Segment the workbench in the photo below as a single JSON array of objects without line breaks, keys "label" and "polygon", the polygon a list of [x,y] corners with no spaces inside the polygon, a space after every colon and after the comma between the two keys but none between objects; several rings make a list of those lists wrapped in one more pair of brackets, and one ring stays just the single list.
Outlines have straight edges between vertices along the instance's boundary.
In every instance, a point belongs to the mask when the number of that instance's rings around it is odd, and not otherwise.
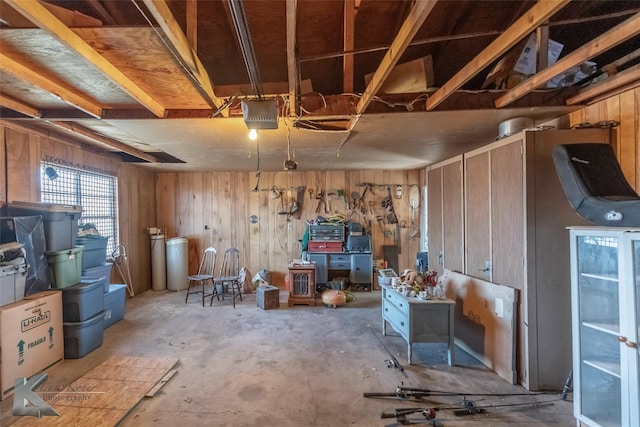
[{"label": "workbench", "polygon": [[455,365],[454,338],[454,313],[455,301],[447,299],[424,300],[414,297],[407,297],[396,291],[390,286],[380,284],[382,299],[382,334],[386,335],[387,322],[402,336],[407,343],[407,354],[408,364],[412,365],[412,344],[417,343],[448,343],[448,365]]}]

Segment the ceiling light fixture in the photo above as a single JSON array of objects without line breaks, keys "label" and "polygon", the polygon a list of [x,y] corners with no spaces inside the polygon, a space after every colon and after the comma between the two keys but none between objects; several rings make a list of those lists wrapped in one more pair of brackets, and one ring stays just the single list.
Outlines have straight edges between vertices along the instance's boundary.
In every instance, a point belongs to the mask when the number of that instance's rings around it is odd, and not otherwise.
[{"label": "ceiling light fixture", "polygon": [[255,129],[251,129],[248,136],[250,140],[254,141],[256,140],[258,136],[257,134],[257,130]]}]

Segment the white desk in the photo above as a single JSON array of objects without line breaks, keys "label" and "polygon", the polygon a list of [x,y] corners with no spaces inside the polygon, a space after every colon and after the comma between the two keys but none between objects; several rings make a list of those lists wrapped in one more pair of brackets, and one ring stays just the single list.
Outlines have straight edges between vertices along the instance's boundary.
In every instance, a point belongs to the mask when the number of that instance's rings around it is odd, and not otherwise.
[{"label": "white desk", "polygon": [[448,365],[455,365],[454,342],[454,310],[455,302],[451,300],[423,300],[413,297],[406,297],[394,290],[389,286],[381,285],[382,291],[382,334],[386,336],[386,326],[387,322],[404,338],[408,345],[408,363],[412,365],[412,343],[448,343]]}]

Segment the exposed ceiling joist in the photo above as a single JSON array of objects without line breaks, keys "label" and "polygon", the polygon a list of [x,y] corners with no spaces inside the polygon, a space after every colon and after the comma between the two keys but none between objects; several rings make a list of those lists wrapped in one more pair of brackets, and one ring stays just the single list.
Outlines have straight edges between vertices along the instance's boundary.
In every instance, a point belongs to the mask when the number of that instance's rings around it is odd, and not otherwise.
[{"label": "exposed ceiling joist", "polygon": [[198,40],[197,33],[198,29],[197,20],[198,22],[197,15],[198,13],[197,0],[186,0],[186,37],[189,45],[194,52],[197,52],[197,46]]},{"label": "exposed ceiling joist", "polygon": [[25,66],[0,52],[0,70],[1,70],[42,89],[58,97],[65,102],[91,115],[96,118],[102,118],[103,107],[94,100],[87,97],[77,90],[62,85],[45,76],[36,70]]},{"label": "exposed ceiling joist", "polygon": [[356,107],[356,113],[360,114],[364,112],[377,93],[392,70],[399,60],[409,44],[437,3],[437,0],[426,0],[416,2],[414,6],[405,20],[378,68],[374,73],[361,98]]},{"label": "exposed ceiling joist", "polygon": [[33,107],[13,98],[0,93],[0,106],[5,107],[30,117],[36,118],[40,118],[41,114],[39,110]]},{"label": "exposed ceiling joist", "polygon": [[165,113],[165,108],[102,56],[72,30],[61,22],[58,18],[37,1],[4,0],[8,4],[37,26],[49,32],[64,44],[94,65],[104,74],[118,85],[138,102],[151,111],[158,117],[163,117]]},{"label": "exposed ceiling joist", "polygon": [[171,44],[174,52],[177,56],[180,63],[187,67],[190,75],[196,82],[212,104],[217,108],[221,107],[225,102],[216,96],[210,79],[204,67],[199,58],[175,19],[168,6],[164,0],[144,0],[145,4],[154,18],[159,24],[164,34]]},{"label": "exposed ceiling joist", "polygon": [[626,86],[635,82],[640,86],[640,64],[638,64],[607,78],[607,79],[601,82],[584,88],[578,95],[567,99],[567,105],[576,105],[617,89]]},{"label": "exposed ceiling joist", "polygon": [[555,64],[538,73],[517,86],[496,100],[496,107],[501,108],[506,106],[533,90],[543,85],[548,81],[560,74],[591,59],[605,51],[639,34],[640,34],[640,12],[622,23],[565,56]]},{"label": "exposed ceiling joist", "polygon": [[288,84],[289,116],[294,117],[297,112],[297,100],[299,96],[299,82],[298,57],[296,39],[297,17],[297,0],[286,1],[286,28],[287,50],[287,62]]},{"label": "exposed ceiling joist", "polygon": [[449,96],[459,89],[467,82],[523,39],[567,4],[570,0],[540,1],[536,4],[490,44],[471,61],[467,64],[438,90],[427,99],[427,110],[433,110]]},{"label": "exposed ceiling joist", "polygon": [[[344,52],[351,52],[354,50],[355,42],[355,17],[359,1],[353,0],[345,0],[344,4],[343,33],[343,48]],[[352,93],[354,90],[353,86],[354,80],[354,55],[352,54],[345,53],[343,60],[343,93]]]},{"label": "exposed ceiling joist", "polygon": [[51,121],[50,123],[59,128],[72,133],[78,136],[101,143],[118,150],[151,163],[156,163],[157,159],[153,156],[121,142],[103,136],[74,123],[62,121]]}]

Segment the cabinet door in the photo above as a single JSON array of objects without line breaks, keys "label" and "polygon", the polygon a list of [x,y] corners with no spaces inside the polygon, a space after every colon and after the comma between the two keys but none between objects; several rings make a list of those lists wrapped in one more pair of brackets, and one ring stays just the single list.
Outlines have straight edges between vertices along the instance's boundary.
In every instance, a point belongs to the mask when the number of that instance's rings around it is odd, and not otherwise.
[{"label": "cabinet door", "polygon": [[442,203],[443,231],[443,250],[444,254],[443,267],[453,271],[463,271],[463,243],[464,239],[463,232],[463,202],[462,159],[443,166],[442,171]]},{"label": "cabinet door", "polygon": [[623,266],[620,262],[620,233],[602,233],[574,234],[572,229],[572,240],[573,306],[574,385],[576,390],[574,405],[576,416],[590,424],[613,426],[632,425],[624,422],[623,407],[627,406],[623,401],[623,396],[629,396],[622,391],[627,378],[621,356],[621,349],[625,347],[619,340],[621,333],[621,308],[620,279]]},{"label": "cabinet door", "polygon": [[484,280],[491,281],[491,232],[490,213],[489,152],[485,151],[476,155],[465,158],[465,172],[464,177],[465,183],[466,249],[466,274]]},{"label": "cabinet door", "polygon": [[629,399],[629,412],[630,421],[627,425],[638,425],[640,422],[640,350],[639,346],[640,336],[640,238],[639,233],[633,233],[632,250],[633,258],[632,284],[629,288],[630,294],[624,296],[624,300],[628,302],[628,310],[629,316],[625,318],[626,330],[628,335],[624,351],[628,359],[629,371],[627,377],[630,381],[628,393]]},{"label": "cabinet door", "polygon": [[436,270],[439,274],[443,274],[443,249],[442,242],[443,238],[442,229],[442,168],[436,168],[428,171],[427,198],[428,214],[427,218],[428,254],[428,268],[431,270]]},{"label": "cabinet door", "polygon": [[370,284],[372,280],[372,269],[371,254],[351,254],[351,264],[350,281],[353,283],[366,284]]},{"label": "cabinet door", "polygon": [[309,253],[309,260],[313,263],[315,263],[316,269],[316,273],[315,282],[316,284],[321,283],[323,284],[327,282],[327,255],[319,253]]},{"label": "cabinet door", "polygon": [[524,281],[524,263],[525,231],[523,174],[524,168],[522,139],[491,150],[491,203],[492,281],[501,284],[523,290]]}]

